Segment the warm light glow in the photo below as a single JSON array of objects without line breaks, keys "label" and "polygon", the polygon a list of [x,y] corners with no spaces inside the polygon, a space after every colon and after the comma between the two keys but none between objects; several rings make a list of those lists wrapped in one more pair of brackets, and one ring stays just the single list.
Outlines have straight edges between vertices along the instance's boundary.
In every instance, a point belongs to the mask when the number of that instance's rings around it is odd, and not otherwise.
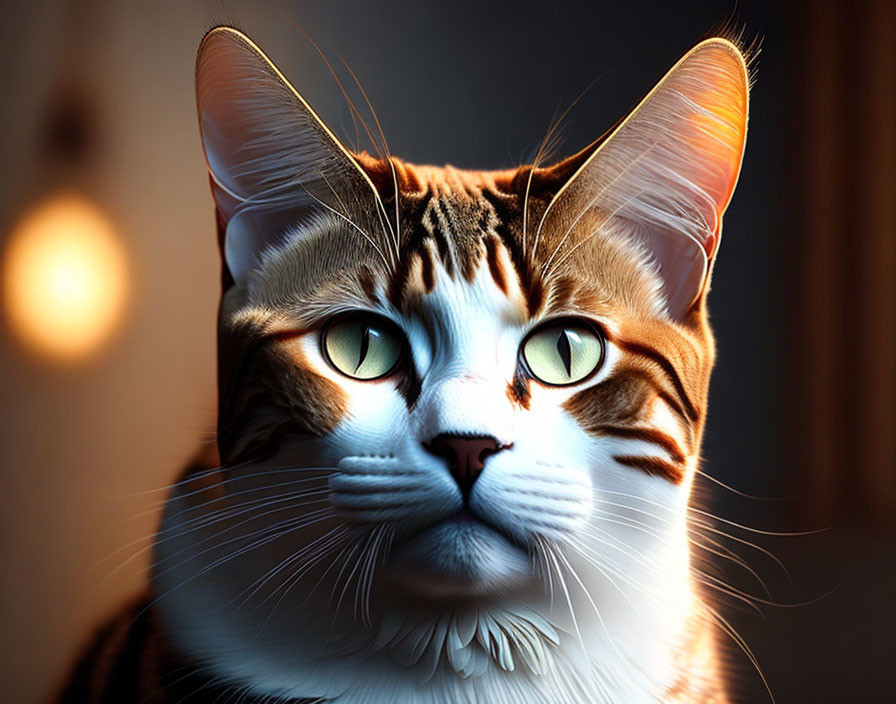
[{"label": "warm light glow", "polygon": [[8,325],[24,344],[36,352],[59,361],[76,361],[94,354],[109,338],[122,319],[128,292],[126,256],[114,227],[97,207],[80,196],[61,194],[45,199],[24,215],[11,234],[3,260],[3,301]]}]

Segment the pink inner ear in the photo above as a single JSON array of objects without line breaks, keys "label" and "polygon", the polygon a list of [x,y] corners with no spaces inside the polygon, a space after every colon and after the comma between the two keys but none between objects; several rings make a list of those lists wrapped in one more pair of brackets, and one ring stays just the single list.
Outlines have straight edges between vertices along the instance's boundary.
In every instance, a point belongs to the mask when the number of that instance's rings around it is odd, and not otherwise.
[{"label": "pink inner ear", "polygon": [[696,293],[701,291],[707,274],[709,255],[701,244],[674,231],[655,229],[651,234],[649,241],[652,252],[659,265],[664,285],[664,293],[668,310],[676,318],[680,317],[692,304]]},{"label": "pink inner ear", "polygon": [[[207,36],[200,48],[196,72],[197,102],[202,140],[209,171],[216,185],[215,194],[219,209],[225,219],[229,220],[238,205],[262,189],[257,168],[254,173],[249,166],[266,156],[260,149],[272,135],[283,100],[282,88],[267,68],[263,57],[256,54],[246,40],[232,29],[218,29]],[[274,145],[267,144],[267,152],[277,149]]]},{"label": "pink inner ear", "polygon": [[217,207],[226,225],[224,253],[227,264],[237,284],[244,280],[250,269],[259,264],[263,251],[280,243],[287,231],[332,209],[340,198],[364,211],[375,212],[376,202],[373,187],[349,154],[274,66],[248,38],[231,28],[218,28],[209,33],[203,41],[197,62],[197,99],[202,138]]}]

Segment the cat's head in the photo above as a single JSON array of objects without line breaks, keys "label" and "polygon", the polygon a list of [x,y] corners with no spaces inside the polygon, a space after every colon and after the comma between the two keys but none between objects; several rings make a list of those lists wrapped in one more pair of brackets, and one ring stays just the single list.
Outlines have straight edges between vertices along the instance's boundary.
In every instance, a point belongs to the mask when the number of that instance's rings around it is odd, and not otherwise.
[{"label": "cat's head", "polygon": [[[318,580],[335,580],[319,609],[339,610],[335,594],[367,589],[373,613],[389,600],[437,603],[532,601],[547,592],[551,576],[574,562],[620,564],[672,535],[678,540],[704,423],[713,346],[705,300],[725,210],[737,180],[746,136],[748,81],[742,54],[725,39],[706,40],[688,53],[614,130],[587,149],[553,166],[485,172],[418,166],[349,152],[255,45],[235,30],[220,28],[207,35],[198,59],[197,82],[201,128],[221,229],[225,271],[219,335],[220,397],[219,444],[227,477],[267,501],[265,523],[247,523],[246,531],[281,523],[289,529],[262,534],[282,546],[247,579],[260,581],[269,570],[293,580],[286,591],[308,599]],[[646,535],[636,534],[637,511],[645,512]]]}]

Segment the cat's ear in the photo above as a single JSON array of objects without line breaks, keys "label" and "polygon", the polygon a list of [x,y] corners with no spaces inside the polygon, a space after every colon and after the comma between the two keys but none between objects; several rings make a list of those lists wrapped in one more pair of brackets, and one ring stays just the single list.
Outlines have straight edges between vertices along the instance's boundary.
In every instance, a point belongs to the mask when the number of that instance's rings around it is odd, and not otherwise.
[{"label": "cat's ear", "polygon": [[565,202],[561,210],[577,212],[594,207],[606,218],[605,227],[639,236],[660,270],[667,310],[674,319],[682,320],[704,293],[721,234],[721,219],[733,192],[741,165],[747,129],[749,81],[744,57],[734,45],[723,39],[709,39],[692,48],[666,75],[641,103],[604,139],[558,193],[554,203]]},{"label": "cat's ear", "polygon": [[277,245],[291,228],[326,211],[344,212],[345,207],[376,212],[375,188],[351,155],[260,49],[247,36],[229,27],[217,27],[205,35],[197,56],[196,87],[201,136],[218,211],[225,227],[224,254],[226,264],[236,282],[242,282],[267,248]]}]

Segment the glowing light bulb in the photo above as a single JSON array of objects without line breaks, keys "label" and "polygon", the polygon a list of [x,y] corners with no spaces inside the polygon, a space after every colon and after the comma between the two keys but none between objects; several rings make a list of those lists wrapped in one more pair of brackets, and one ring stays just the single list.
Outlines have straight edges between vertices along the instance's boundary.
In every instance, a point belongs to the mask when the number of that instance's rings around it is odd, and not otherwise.
[{"label": "glowing light bulb", "polygon": [[121,323],[129,291],[128,270],[125,252],[113,225],[96,206],[82,197],[70,194],[56,194],[37,204],[15,226],[5,251],[2,272],[3,302],[8,325],[24,345],[42,356],[61,362],[79,361],[98,351]]}]

